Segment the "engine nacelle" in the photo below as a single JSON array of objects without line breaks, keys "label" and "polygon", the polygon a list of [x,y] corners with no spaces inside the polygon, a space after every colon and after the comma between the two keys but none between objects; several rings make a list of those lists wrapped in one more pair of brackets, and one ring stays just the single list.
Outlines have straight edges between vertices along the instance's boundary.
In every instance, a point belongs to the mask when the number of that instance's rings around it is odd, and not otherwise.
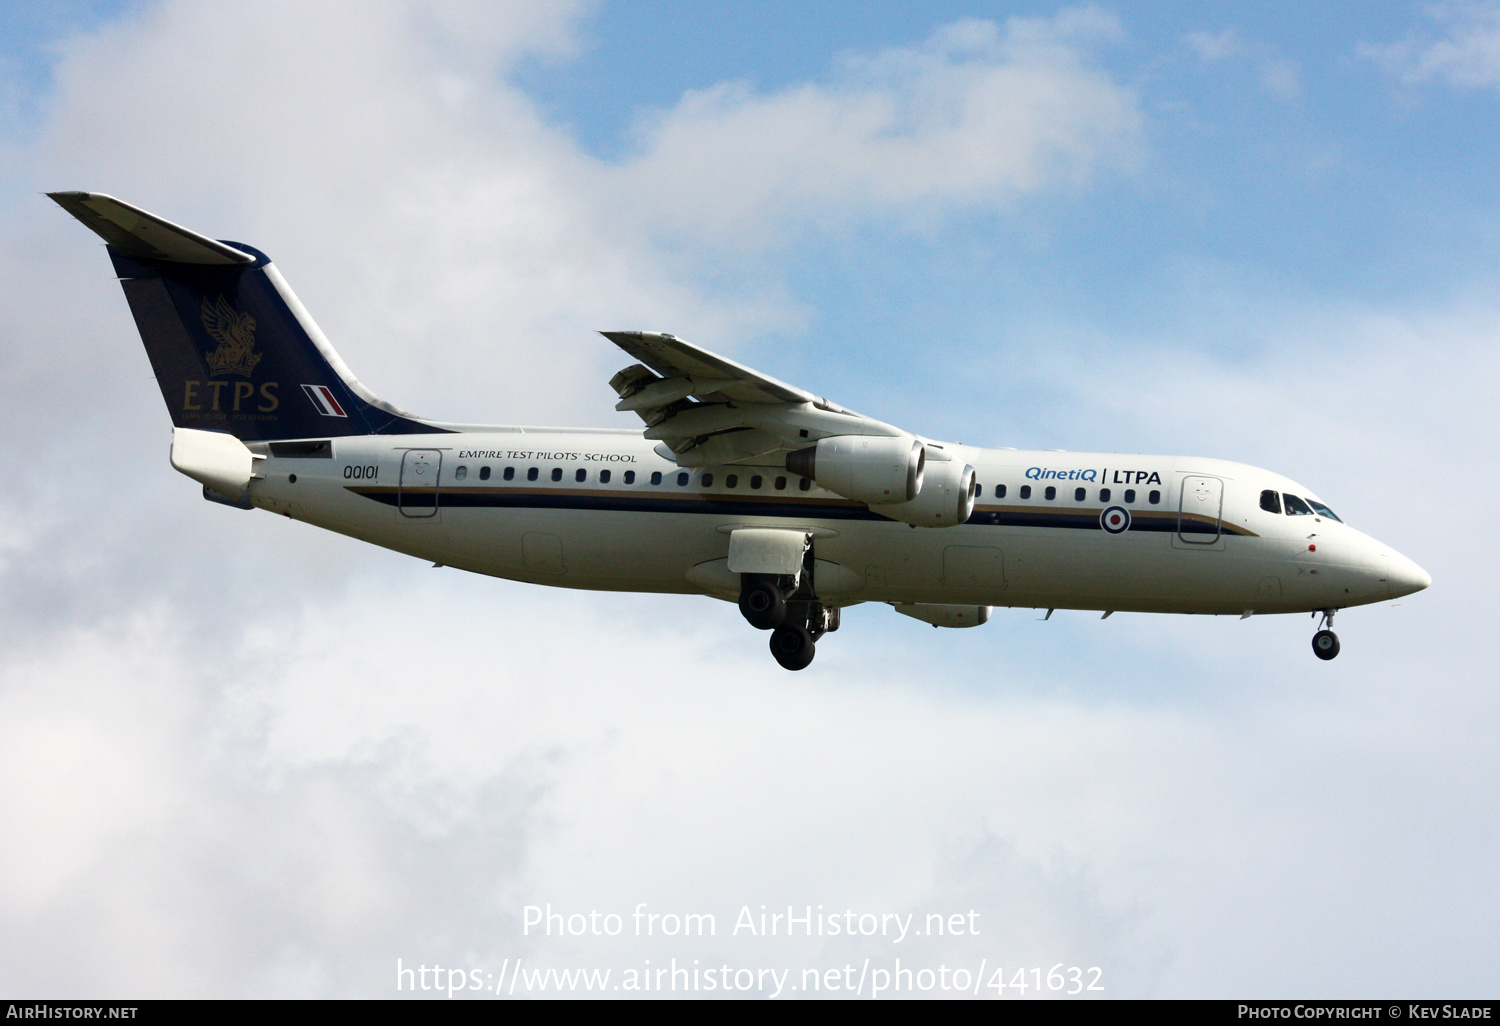
[{"label": "engine nacelle", "polygon": [[258,457],[239,439],[227,433],[177,427],[173,431],[170,459],[174,468],[230,500],[232,504],[241,499],[254,476],[254,465]]},{"label": "engine nacelle", "polygon": [[904,503],[916,498],[922,492],[926,459],[924,445],[909,436],[868,436],[846,435],[820,439],[814,446],[789,453],[785,464],[792,473],[814,480],[822,487],[846,497],[870,504]]},{"label": "engine nacelle", "polygon": [[871,504],[870,508],[875,512],[911,525],[925,527],[949,527],[965,523],[972,513],[976,495],[975,471],[972,467],[957,461],[940,462],[934,461],[926,466],[920,494],[911,501],[895,505],[883,505]]}]

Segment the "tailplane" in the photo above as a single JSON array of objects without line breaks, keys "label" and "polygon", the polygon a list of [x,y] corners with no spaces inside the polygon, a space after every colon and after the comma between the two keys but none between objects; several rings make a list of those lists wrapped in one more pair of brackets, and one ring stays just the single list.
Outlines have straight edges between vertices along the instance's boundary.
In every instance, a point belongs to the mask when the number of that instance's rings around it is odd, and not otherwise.
[{"label": "tailplane", "polygon": [[48,196],[105,240],[175,426],[228,433],[244,441],[378,434],[434,433],[444,430],[377,399],[353,377],[269,259],[248,245],[211,240],[102,193],[56,192]]}]

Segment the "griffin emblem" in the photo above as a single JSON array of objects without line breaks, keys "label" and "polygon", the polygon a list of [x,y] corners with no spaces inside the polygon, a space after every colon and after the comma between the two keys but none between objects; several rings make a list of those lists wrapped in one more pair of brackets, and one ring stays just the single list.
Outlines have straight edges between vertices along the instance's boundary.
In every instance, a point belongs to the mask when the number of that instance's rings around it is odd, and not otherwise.
[{"label": "griffin emblem", "polygon": [[256,321],[250,314],[236,312],[221,295],[214,304],[205,297],[201,307],[202,321],[209,335],[218,343],[218,347],[206,356],[210,376],[231,374],[248,377],[263,356],[254,352],[254,335]]}]

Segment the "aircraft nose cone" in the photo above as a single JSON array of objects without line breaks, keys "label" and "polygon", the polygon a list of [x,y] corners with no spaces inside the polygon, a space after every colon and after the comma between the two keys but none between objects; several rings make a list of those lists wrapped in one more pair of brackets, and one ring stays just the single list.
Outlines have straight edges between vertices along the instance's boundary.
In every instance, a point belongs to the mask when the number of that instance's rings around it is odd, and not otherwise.
[{"label": "aircraft nose cone", "polygon": [[1391,553],[1388,557],[1388,582],[1392,598],[1399,598],[1428,588],[1432,582],[1430,575],[1413,561],[1397,553]]}]

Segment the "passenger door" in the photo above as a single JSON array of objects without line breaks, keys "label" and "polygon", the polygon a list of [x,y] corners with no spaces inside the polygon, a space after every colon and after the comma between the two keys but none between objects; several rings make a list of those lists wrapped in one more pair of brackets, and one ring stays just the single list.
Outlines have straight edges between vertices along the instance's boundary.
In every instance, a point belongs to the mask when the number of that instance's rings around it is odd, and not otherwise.
[{"label": "passenger door", "polygon": [[441,452],[437,450],[407,450],[403,456],[398,491],[398,508],[403,515],[410,518],[430,518],[436,515],[439,502],[438,488],[441,469]]},{"label": "passenger door", "polygon": [[1198,476],[1185,476],[1182,482],[1178,526],[1178,537],[1182,542],[1191,544],[1212,545],[1220,539],[1223,490],[1223,482],[1217,478]]}]

